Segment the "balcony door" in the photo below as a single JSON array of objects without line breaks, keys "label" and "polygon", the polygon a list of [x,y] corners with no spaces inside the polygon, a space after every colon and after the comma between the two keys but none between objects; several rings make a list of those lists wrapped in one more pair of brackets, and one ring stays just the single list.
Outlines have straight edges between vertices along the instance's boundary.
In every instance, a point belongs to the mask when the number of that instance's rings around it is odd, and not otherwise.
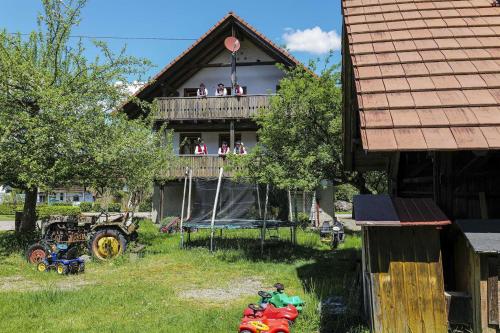
[{"label": "balcony door", "polygon": [[201,133],[180,133],[180,140],[179,155],[186,155],[190,154],[191,155],[195,154],[195,150],[197,143],[198,138],[201,138]]},{"label": "balcony door", "polygon": [[[230,143],[230,133],[221,133],[223,134],[219,134],[219,147],[221,147],[223,142],[226,142],[229,147]],[[235,143],[239,141],[241,141],[241,133],[235,133]],[[233,148],[235,147],[230,147]]]}]

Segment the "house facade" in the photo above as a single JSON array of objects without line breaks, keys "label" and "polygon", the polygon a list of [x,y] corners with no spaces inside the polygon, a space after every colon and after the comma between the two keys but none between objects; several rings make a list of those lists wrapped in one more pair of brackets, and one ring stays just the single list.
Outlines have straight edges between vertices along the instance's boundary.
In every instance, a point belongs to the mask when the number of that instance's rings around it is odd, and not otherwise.
[{"label": "house facade", "polygon": [[66,188],[55,188],[48,192],[46,191],[39,191],[38,196],[37,203],[43,204],[44,203],[48,204],[57,203],[67,203],[73,205],[79,205],[83,202],[94,202],[95,199],[92,193],[87,189],[83,187],[74,186]]},{"label": "house facade", "polygon": [[[363,259],[366,312],[374,332],[447,332],[447,324],[466,324],[475,332],[499,332],[498,295],[498,253],[490,254],[486,266],[465,256],[475,244],[460,234],[474,229],[475,221],[487,220],[497,224],[500,216],[500,168],[500,7],[492,0],[450,1],[343,0],[343,86],[344,162],[349,170],[386,170],[389,177],[390,201],[409,200],[411,204],[395,209],[397,214],[390,214],[392,207],[367,221],[360,221],[364,232]],[[378,209],[375,196],[358,201],[355,213]],[[383,245],[386,256],[379,256],[386,264],[375,272],[369,258]],[[392,235],[382,243],[375,238],[380,230],[390,226]],[[413,275],[395,274],[403,263],[415,270]],[[392,289],[401,287],[405,292],[398,298],[393,298]],[[393,215],[405,217],[396,223],[389,223]],[[468,227],[465,231],[457,227],[457,221]],[[440,210],[447,218],[434,218]],[[409,324],[402,327],[395,327],[401,322]],[[408,245],[414,249],[408,254]],[[434,283],[432,289],[426,281]]]},{"label": "house facade", "polygon": [[[135,95],[141,100],[156,101],[158,108],[155,118],[155,125],[158,129],[165,124],[167,129],[173,130],[174,152],[179,155],[180,162],[177,167],[167,170],[167,177],[174,180],[162,185],[155,186],[153,214],[157,222],[167,216],[180,216],[183,193],[183,183],[179,181],[184,178],[186,166],[191,169],[194,178],[210,179],[218,176],[220,167],[224,165],[224,159],[218,156],[218,150],[225,141],[232,152],[238,142],[243,143],[248,152],[258,143],[257,126],[253,118],[259,109],[269,107],[270,99],[279,89],[280,80],[284,77],[284,72],[277,65],[288,67],[303,66],[286,51],[275,44],[234,13],[230,12],[182,54],[171,62]],[[227,37],[236,37],[240,43],[240,47],[235,53],[235,67],[232,66],[232,53],[225,47],[224,43]],[[130,102],[123,106],[123,110],[131,117],[137,116],[141,111],[134,103]],[[208,154],[201,156],[195,155],[195,149],[198,139],[202,139],[206,145]],[[227,96],[217,98],[214,93],[221,82],[227,91]],[[202,98],[197,97],[197,90],[203,82],[209,94]],[[235,96],[233,85],[237,82],[243,88],[244,96]],[[235,72],[236,80],[231,80]]]}]

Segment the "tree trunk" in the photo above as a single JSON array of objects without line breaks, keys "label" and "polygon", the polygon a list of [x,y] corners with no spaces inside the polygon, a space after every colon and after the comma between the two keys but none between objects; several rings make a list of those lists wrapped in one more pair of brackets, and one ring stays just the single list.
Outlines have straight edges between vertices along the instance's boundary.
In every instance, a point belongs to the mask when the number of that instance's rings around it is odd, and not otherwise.
[{"label": "tree trunk", "polygon": [[360,194],[372,194],[371,190],[367,188],[366,180],[364,176],[360,173],[358,172],[354,178],[353,179],[351,183],[354,186],[360,191]]},{"label": "tree trunk", "polygon": [[20,230],[21,233],[27,233],[35,231],[37,218],[36,209],[36,205],[38,192],[38,188],[34,187],[29,189],[25,191],[25,201],[23,211],[23,217]]}]

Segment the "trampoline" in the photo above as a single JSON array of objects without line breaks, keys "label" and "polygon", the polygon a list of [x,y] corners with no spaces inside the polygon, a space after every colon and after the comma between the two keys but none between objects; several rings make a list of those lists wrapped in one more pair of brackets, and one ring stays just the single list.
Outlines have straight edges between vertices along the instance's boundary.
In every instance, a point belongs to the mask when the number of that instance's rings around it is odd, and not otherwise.
[{"label": "trampoline", "polygon": [[275,229],[283,227],[291,227],[292,243],[294,243],[295,223],[291,222],[292,212],[289,192],[277,189],[267,185],[237,182],[229,178],[223,177],[223,171],[221,167],[218,179],[192,179],[191,171],[187,169],[184,181],[183,202],[181,216],[181,247],[184,247],[184,231],[190,233],[194,230],[207,229],[211,230],[210,248],[213,252],[213,244],[214,230],[255,229],[261,229],[261,245],[263,249],[267,229]]}]

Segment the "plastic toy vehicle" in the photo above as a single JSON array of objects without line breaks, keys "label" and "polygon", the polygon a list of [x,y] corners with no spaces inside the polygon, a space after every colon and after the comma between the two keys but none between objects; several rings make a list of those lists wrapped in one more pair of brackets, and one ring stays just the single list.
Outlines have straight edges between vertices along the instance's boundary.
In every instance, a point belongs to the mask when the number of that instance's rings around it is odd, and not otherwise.
[{"label": "plastic toy vehicle", "polygon": [[276,290],[269,293],[272,297],[267,300],[261,299],[260,303],[267,302],[273,304],[276,308],[281,308],[285,307],[290,304],[294,306],[300,314],[302,310],[304,305],[304,301],[298,296],[289,296],[283,291],[285,290],[284,285],[280,283],[276,283],[274,286]]},{"label": "plastic toy vehicle", "polygon": [[262,316],[262,312],[266,310],[260,306],[256,304],[249,304],[247,309],[244,311],[249,315],[245,315],[242,320],[239,329],[239,333],[290,333],[289,325],[288,320],[284,319],[272,319]]},{"label": "plastic toy vehicle", "polygon": [[56,270],[57,274],[63,275],[71,273],[71,274],[75,274],[84,272],[85,268],[85,263],[81,258],[69,259],[61,259],[60,256],[65,253],[68,249],[67,244],[57,244],[56,246],[57,250],[50,253],[50,256],[45,258],[37,264],[37,271],[43,272],[51,270]]},{"label": "plastic toy vehicle", "polygon": [[261,303],[258,307],[262,310],[255,310],[255,311],[251,308],[245,308],[243,315],[247,317],[252,316],[257,317],[261,316],[270,319],[285,319],[291,322],[295,321],[299,314],[295,306],[291,305],[290,304],[284,307],[278,308],[273,305],[268,300],[272,298],[271,294],[263,291],[259,291],[258,294],[261,298]]},{"label": "plastic toy vehicle", "polygon": [[345,235],[344,228],[343,224],[335,218],[331,226],[329,221],[325,221],[322,225],[320,229],[320,237],[322,242],[329,243],[332,249],[336,249],[340,243],[343,243],[345,239]]}]

